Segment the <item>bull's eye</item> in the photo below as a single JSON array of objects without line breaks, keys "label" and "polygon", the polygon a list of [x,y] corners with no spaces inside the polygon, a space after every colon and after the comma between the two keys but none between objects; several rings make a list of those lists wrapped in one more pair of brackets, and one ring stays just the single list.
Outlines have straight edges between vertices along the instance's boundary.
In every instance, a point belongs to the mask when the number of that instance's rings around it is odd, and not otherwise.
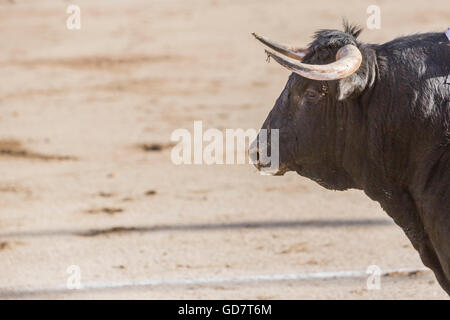
[{"label": "bull's eye", "polygon": [[309,101],[314,101],[318,99],[319,97],[319,93],[317,91],[310,89],[305,92],[305,98]]}]

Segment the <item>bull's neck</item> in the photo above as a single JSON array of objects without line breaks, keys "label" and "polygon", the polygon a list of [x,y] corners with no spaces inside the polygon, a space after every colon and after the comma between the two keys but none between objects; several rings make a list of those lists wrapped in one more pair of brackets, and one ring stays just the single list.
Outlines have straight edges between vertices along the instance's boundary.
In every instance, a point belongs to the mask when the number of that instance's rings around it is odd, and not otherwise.
[{"label": "bull's neck", "polygon": [[341,155],[342,166],[352,183],[352,188],[361,189],[367,191],[371,188],[371,177],[376,173],[377,163],[373,160],[377,158],[376,153],[380,151],[371,142],[372,137],[377,134],[377,123],[382,117],[373,118],[374,108],[377,108],[377,103],[374,103],[374,97],[377,96],[377,85],[381,77],[379,70],[378,61],[375,50],[369,47],[364,49],[364,61],[367,74],[367,81],[365,89],[356,97],[342,102],[341,108],[346,130],[337,133],[339,140],[343,141],[343,152]]}]

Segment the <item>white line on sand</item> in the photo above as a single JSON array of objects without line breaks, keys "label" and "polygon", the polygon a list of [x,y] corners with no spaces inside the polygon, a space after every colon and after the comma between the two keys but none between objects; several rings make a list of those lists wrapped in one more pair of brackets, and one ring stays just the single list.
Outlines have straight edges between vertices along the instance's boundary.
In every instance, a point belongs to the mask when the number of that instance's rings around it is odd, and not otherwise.
[{"label": "white line on sand", "polygon": [[[111,282],[87,282],[83,284],[80,289],[69,289],[65,286],[50,287],[44,288],[4,289],[0,288],[0,297],[9,296],[16,296],[51,293],[55,294],[60,293],[66,293],[83,291],[107,289],[128,288],[145,287],[168,286],[201,285],[228,283],[246,283],[262,281],[308,280],[321,279],[363,278],[370,276],[366,271],[356,270],[351,271],[323,272],[308,273],[286,274],[251,275],[235,277],[222,277],[200,278],[169,280],[151,280],[133,281]],[[381,271],[380,276],[385,276],[391,274],[406,275],[417,272],[430,271],[428,268],[420,267],[422,268],[403,268],[384,270]]]}]

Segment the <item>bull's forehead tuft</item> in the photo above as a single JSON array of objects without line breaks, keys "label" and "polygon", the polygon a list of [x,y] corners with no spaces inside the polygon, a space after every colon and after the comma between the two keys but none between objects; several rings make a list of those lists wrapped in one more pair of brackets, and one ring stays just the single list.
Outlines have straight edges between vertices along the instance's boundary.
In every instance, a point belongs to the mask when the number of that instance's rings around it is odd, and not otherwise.
[{"label": "bull's forehead tuft", "polygon": [[356,26],[345,24],[344,27],[344,31],[339,30],[325,29],[317,31],[314,36],[314,40],[309,45],[308,54],[304,57],[303,62],[308,63],[323,64],[333,62],[337,51],[344,46],[349,44],[358,46],[357,37],[360,33],[362,29]]},{"label": "bull's forehead tuft", "polygon": [[350,44],[356,45],[356,38],[351,34],[343,31],[337,30],[320,30],[315,33],[314,40],[310,44],[310,48],[326,47],[335,48],[339,48],[345,45]]},{"label": "bull's forehead tuft", "polygon": [[339,48],[345,45],[349,44],[358,45],[356,40],[362,31],[362,28],[355,24],[351,24],[344,20],[343,27],[343,31],[340,30],[324,29],[317,31],[314,36],[314,39],[309,45],[311,49],[316,50],[319,48]]}]

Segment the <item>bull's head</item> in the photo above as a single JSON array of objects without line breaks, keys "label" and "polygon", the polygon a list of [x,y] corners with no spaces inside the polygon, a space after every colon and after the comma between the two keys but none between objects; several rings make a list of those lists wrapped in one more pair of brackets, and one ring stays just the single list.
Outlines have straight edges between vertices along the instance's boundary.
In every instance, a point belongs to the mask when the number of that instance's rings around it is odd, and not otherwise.
[{"label": "bull's head", "polygon": [[[345,189],[353,186],[352,180],[343,167],[341,161],[346,139],[346,112],[345,107],[352,101],[356,101],[358,96],[364,89],[368,81],[367,65],[360,68],[363,58],[356,38],[361,30],[348,26],[346,32],[334,30],[323,30],[317,33],[315,39],[307,49],[278,44],[264,37],[254,34],[256,38],[274,51],[266,51],[268,56],[292,72],[284,89],[261,128],[270,136],[270,130],[278,129],[279,141],[279,167],[270,174],[281,175],[288,171],[295,171],[314,180],[327,187],[335,189]],[[267,139],[261,143],[261,139],[256,139],[249,148],[249,153],[259,171],[264,170],[267,165],[261,161],[261,154],[270,153],[272,139]]]}]

